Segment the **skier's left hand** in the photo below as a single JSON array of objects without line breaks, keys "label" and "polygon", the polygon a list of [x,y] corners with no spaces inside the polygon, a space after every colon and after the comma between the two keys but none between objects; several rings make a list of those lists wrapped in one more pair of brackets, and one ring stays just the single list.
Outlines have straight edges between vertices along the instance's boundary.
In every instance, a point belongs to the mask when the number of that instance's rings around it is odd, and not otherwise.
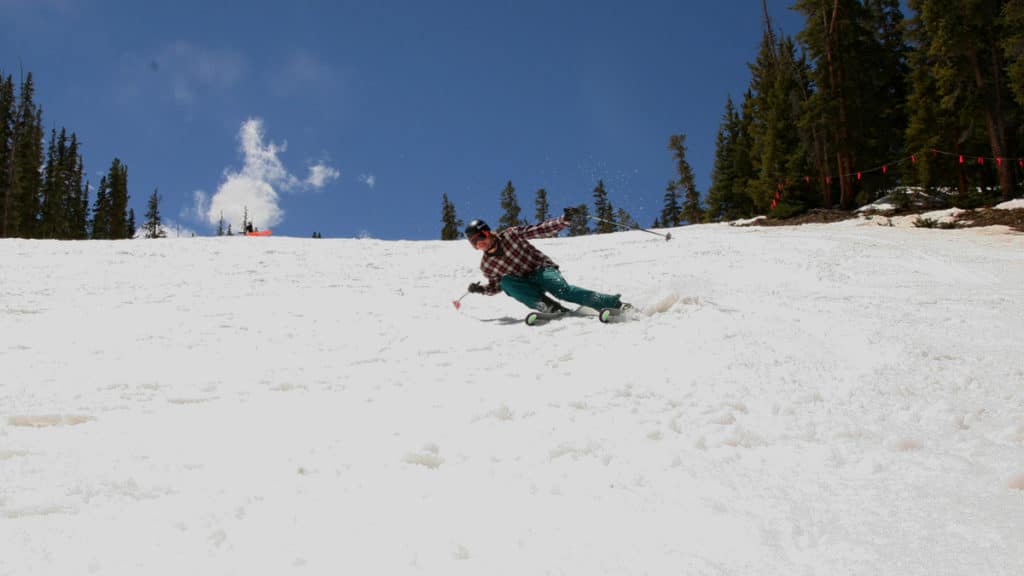
[{"label": "skier's left hand", "polygon": [[580,210],[576,207],[565,207],[563,213],[563,217],[567,220],[572,220],[578,216]]},{"label": "skier's left hand", "polygon": [[485,290],[482,284],[478,282],[474,282],[468,286],[467,291],[471,293],[484,293]]}]

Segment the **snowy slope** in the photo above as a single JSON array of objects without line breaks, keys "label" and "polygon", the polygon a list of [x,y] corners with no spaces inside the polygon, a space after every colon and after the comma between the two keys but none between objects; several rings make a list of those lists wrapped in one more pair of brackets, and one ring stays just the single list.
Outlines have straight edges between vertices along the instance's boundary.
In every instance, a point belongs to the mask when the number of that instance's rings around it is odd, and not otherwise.
[{"label": "snowy slope", "polygon": [[0,574],[901,574],[1022,574],[1024,562],[1024,236],[1000,228],[947,231],[883,227],[868,221],[793,228],[738,228],[715,224],[673,230],[671,243],[640,233],[540,241],[572,283],[623,295],[640,306],[668,308],[633,322],[611,325],[577,317],[530,329],[521,323],[525,310],[506,297],[468,296],[459,312],[451,304],[477,276],[477,254],[464,242],[211,238],[85,243],[0,240]]}]

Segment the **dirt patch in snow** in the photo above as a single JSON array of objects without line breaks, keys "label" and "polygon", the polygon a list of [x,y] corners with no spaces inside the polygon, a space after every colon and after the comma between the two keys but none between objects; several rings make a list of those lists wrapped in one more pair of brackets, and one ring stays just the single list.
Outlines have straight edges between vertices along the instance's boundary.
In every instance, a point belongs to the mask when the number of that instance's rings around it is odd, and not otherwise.
[{"label": "dirt patch in snow", "polygon": [[[1024,209],[1006,209],[981,208],[973,210],[967,210],[957,214],[951,227],[960,228],[982,227],[1000,225],[1007,226],[1017,231],[1024,232]],[[862,217],[863,214],[851,211],[816,209],[795,217],[782,219],[768,218],[763,218],[752,221],[746,225],[757,226],[788,226],[818,223],[829,223]],[[917,214],[924,214],[924,212],[907,212],[895,214],[882,214],[876,213],[874,217],[897,216],[907,216]]]}]

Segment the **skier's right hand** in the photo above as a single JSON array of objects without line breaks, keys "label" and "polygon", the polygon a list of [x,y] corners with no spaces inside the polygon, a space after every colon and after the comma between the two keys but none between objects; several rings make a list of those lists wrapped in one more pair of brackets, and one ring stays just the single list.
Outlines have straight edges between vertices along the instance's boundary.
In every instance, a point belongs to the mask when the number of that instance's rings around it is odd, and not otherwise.
[{"label": "skier's right hand", "polygon": [[468,293],[484,293],[485,289],[483,285],[478,282],[474,282],[469,285],[467,289]]},{"label": "skier's right hand", "polygon": [[563,217],[567,220],[572,221],[578,216],[580,211],[578,207],[565,207],[563,213]]}]

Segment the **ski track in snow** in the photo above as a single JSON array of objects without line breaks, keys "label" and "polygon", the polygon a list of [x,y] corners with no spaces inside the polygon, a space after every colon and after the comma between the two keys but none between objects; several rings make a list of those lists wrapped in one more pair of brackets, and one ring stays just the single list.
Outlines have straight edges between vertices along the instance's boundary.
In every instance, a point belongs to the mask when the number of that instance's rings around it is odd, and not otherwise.
[{"label": "ski track in snow", "polygon": [[634,321],[603,325],[593,318],[566,318],[534,328],[522,324],[526,309],[506,297],[468,296],[458,312],[450,304],[478,274],[478,256],[462,242],[213,238],[118,242],[0,242],[0,574],[365,573],[456,574],[1022,574],[1024,566],[1024,236],[1003,231],[899,229],[849,221],[792,228],[740,228],[712,225],[673,229],[670,243],[639,233],[538,241],[572,283],[622,295],[643,309]]}]

